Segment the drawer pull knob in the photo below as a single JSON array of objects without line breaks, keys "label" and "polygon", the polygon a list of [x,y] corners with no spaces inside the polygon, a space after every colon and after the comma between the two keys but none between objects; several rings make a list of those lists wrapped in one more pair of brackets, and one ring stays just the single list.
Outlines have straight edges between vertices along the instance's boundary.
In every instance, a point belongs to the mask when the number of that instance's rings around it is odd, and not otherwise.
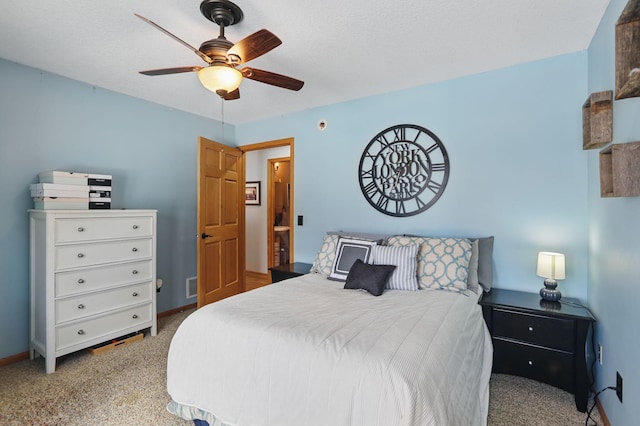
[{"label": "drawer pull knob", "polygon": [[81,330],[78,330],[77,334],[79,335],[83,335],[85,334],[84,330],[80,329]]},{"label": "drawer pull knob", "polygon": [[135,275],[139,273],[138,272],[137,270],[133,270],[132,273],[133,274]]},{"label": "drawer pull knob", "polygon": [[133,319],[137,319],[138,317],[137,313],[136,315],[135,313],[132,317]]},{"label": "drawer pull knob", "polygon": [[135,291],[132,295],[133,297],[137,297],[138,295],[137,291],[136,293]]},{"label": "drawer pull knob", "polygon": [[138,249],[134,247],[132,250],[132,252],[137,252],[138,250]]},{"label": "drawer pull knob", "polygon": [[86,307],[82,304],[79,304],[78,307],[78,309],[83,309]]},{"label": "drawer pull knob", "polygon": [[82,227],[78,227],[78,232],[83,232],[85,229]]},{"label": "drawer pull knob", "polygon": [[136,229],[138,229],[138,225],[136,225],[134,224],[132,228],[135,230]]},{"label": "drawer pull knob", "polygon": [[533,327],[529,326],[528,329],[530,332],[533,332]]},{"label": "drawer pull knob", "polygon": [[532,361],[528,361],[529,366],[532,366],[533,364],[533,362]]},{"label": "drawer pull knob", "polygon": [[79,258],[83,258],[84,256],[84,254],[82,253],[78,253],[77,257]]},{"label": "drawer pull knob", "polygon": [[81,278],[76,281],[80,284],[86,283],[85,282],[85,280]]}]

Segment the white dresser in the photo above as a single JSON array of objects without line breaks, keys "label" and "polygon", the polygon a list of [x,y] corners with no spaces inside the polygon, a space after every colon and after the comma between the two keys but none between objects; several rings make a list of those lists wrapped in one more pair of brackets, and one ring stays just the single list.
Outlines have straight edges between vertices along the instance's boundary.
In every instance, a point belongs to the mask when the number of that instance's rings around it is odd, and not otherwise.
[{"label": "white dresser", "polygon": [[153,337],[157,331],[156,306],[156,210],[30,210],[30,286],[31,294],[30,359],[39,354],[46,358],[46,373],[55,372],[56,358],[148,327]]}]

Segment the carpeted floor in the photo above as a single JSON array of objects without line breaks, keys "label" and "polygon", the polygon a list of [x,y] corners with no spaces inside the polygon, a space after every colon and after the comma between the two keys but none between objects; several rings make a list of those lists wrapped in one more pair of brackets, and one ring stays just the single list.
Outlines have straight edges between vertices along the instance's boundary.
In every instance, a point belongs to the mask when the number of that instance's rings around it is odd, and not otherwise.
[{"label": "carpeted floor", "polygon": [[[187,311],[160,319],[158,335],[154,337],[145,336],[143,340],[97,356],[84,351],[58,359],[56,373],[45,375],[44,359],[40,358],[33,361],[28,360],[0,368],[0,425],[191,425],[192,423],[178,419],[164,409],[170,398],[166,392],[166,356],[171,339],[179,324],[192,311]],[[491,382],[491,397],[488,422],[490,426],[553,426],[584,425],[586,415],[577,411],[571,394],[544,384],[514,376],[494,375]],[[596,413],[598,424],[602,423]]]}]

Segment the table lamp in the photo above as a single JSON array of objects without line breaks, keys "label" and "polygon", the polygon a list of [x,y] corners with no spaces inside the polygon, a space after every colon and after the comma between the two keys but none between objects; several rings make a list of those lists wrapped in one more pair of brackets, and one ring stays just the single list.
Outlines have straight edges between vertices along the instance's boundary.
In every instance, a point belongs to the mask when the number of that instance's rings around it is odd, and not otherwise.
[{"label": "table lamp", "polygon": [[538,252],[537,271],[537,275],[541,277],[545,278],[544,287],[540,291],[540,295],[543,300],[553,302],[558,302],[561,298],[561,292],[557,288],[557,280],[565,279],[565,258],[563,254],[552,252]]}]

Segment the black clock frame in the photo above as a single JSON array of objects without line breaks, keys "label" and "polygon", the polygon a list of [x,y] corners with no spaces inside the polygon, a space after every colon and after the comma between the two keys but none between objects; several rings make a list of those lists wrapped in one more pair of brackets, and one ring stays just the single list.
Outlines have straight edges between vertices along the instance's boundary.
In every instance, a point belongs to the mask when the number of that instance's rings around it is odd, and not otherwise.
[{"label": "black clock frame", "polygon": [[[368,203],[383,214],[396,217],[407,217],[422,213],[433,205],[442,195],[448,182],[450,167],[448,154],[441,140],[431,131],[421,126],[410,124],[400,124],[383,130],[373,137],[364,150],[360,160],[358,172],[360,188]],[[423,140],[430,141],[426,149]],[[408,140],[407,129],[413,138]]]}]

